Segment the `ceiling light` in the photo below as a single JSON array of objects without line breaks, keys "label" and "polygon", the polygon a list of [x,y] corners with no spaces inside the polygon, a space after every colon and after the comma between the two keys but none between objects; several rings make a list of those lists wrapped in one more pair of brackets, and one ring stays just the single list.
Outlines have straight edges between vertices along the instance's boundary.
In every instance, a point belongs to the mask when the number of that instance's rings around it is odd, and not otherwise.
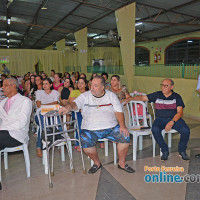
[{"label": "ceiling light", "polygon": [[7,41],[9,44],[9,39]]},{"label": "ceiling light", "polygon": [[11,20],[9,17],[7,20],[8,25],[9,23],[10,25]]},{"label": "ceiling light", "polygon": [[194,42],[191,40],[186,41],[189,43],[190,43]]},{"label": "ceiling light", "polygon": [[45,7],[40,8],[43,10],[47,10],[47,8]]},{"label": "ceiling light", "polygon": [[9,30],[8,32],[7,30],[7,36],[11,35],[10,34]]},{"label": "ceiling light", "polygon": [[139,22],[134,25],[137,26],[144,24],[143,23],[143,22]]},{"label": "ceiling light", "polygon": [[9,45],[7,45],[7,48],[9,48]]}]

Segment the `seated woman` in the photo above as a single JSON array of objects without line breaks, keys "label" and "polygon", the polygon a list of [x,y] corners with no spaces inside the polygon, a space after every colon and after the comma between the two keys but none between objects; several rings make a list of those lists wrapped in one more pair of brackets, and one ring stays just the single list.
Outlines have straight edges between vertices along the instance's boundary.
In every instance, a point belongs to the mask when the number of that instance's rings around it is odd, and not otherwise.
[{"label": "seated woman", "polygon": [[78,83],[76,80],[75,75],[72,75],[71,78],[73,85],[75,90],[78,89],[77,83]]},{"label": "seated woman", "polygon": [[[36,102],[37,108],[40,108],[42,104],[43,105],[51,105],[58,104],[59,100],[59,92],[55,90],[53,90],[51,78],[47,78],[43,80],[43,90],[37,90],[36,95]],[[38,131],[37,141],[36,148],[37,148],[36,151],[38,157],[42,157],[42,150],[41,152],[42,145],[40,131]],[[35,120],[37,125],[39,125],[39,122],[37,117],[36,115]],[[43,117],[41,114],[40,119],[43,127]]]},{"label": "seated woman", "polygon": [[74,87],[72,82],[70,78],[66,78],[64,82],[64,86],[59,87],[58,90],[58,91],[60,95],[59,100],[60,100],[60,104],[61,106],[65,106],[67,104],[69,97],[70,93],[74,90]]},{"label": "seated woman", "polygon": [[54,90],[58,90],[59,87],[63,86],[63,83],[61,83],[62,74],[58,73],[57,72],[54,76],[54,80],[55,80],[53,84],[53,86]]},{"label": "seated woman", "polygon": [[[78,90],[73,90],[70,95],[69,98],[69,102],[73,102],[80,94],[85,92],[88,91],[87,80],[84,78],[79,78],[78,85]],[[79,128],[79,132],[81,135],[81,130],[82,116],[80,110],[77,114]],[[77,141],[76,144],[77,151],[80,151],[79,143]],[[76,131],[76,137],[78,140],[78,135]],[[72,115],[73,118],[75,118],[74,116],[74,112]]]},{"label": "seated woman", "polygon": [[111,78],[111,86],[109,90],[115,93],[120,101],[121,102],[125,99],[129,98],[130,96],[130,95],[126,87],[127,86],[121,86],[120,81],[120,77],[117,75],[113,75]]}]

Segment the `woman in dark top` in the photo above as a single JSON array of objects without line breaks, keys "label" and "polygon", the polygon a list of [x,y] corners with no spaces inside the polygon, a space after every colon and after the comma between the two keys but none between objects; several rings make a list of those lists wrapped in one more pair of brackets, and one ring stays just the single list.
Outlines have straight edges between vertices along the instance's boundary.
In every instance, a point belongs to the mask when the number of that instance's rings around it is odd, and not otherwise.
[{"label": "woman in dark top", "polygon": [[68,101],[69,96],[72,90],[74,90],[74,87],[72,82],[70,78],[66,78],[64,84],[65,85],[60,87],[59,86],[58,91],[60,94],[59,101],[60,99],[60,105],[62,106],[66,105],[66,104]]}]

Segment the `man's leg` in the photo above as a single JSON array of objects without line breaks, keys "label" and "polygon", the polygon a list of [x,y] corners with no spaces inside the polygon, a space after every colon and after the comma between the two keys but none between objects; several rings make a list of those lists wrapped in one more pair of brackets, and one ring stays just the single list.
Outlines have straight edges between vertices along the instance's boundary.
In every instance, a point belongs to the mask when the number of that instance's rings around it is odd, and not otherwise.
[{"label": "man's leg", "polygon": [[119,163],[120,167],[124,168],[125,166],[126,157],[128,152],[129,144],[130,143],[119,143],[117,144],[117,148],[119,159]]},{"label": "man's leg", "polygon": [[166,125],[170,120],[169,118],[156,118],[152,126],[152,132],[155,139],[161,149],[162,153],[164,152],[168,152],[168,147],[161,133],[163,129],[164,129]]},{"label": "man's leg", "polygon": [[185,152],[187,147],[187,145],[189,138],[190,134],[190,130],[189,128],[183,119],[179,119],[173,126],[173,129],[177,130],[180,134],[180,140],[178,148],[179,153],[180,152]]},{"label": "man's leg", "polygon": [[22,143],[15,139],[11,137],[8,131],[6,130],[0,130],[0,151],[6,148],[7,147],[15,147],[21,145],[22,145]]},{"label": "man's leg", "polygon": [[90,148],[83,148],[83,149],[87,156],[88,155],[94,162],[94,164],[98,166],[99,167],[100,166],[100,162],[97,151],[96,147],[92,147]]}]

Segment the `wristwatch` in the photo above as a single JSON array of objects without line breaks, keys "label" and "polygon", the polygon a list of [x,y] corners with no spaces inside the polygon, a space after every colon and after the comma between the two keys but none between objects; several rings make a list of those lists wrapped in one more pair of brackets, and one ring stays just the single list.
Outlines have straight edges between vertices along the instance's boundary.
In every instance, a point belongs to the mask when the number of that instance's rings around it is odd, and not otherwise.
[{"label": "wristwatch", "polygon": [[170,120],[175,124],[176,122],[174,120]]}]

